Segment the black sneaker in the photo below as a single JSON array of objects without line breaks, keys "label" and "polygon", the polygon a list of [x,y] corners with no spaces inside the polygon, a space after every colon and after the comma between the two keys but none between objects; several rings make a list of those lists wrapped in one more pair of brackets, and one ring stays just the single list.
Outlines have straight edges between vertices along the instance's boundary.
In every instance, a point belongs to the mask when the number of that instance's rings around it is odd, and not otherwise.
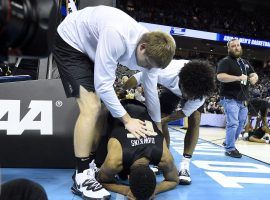
[{"label": "black sneaker", "polygon": [[241,158],[242,156],[242,154],[236,149],[231,151],[227,151],[226,150],[225,155],[228,156],[236,158]]},{"label": "black sneaker", "polygon": [[226,147],[226,143],[225,140],[222,144],[222,146]]},{"label": "black sneaker", "polygon": [[180,169],[179,176],[179,185],[189,185],[191,184],[191,180],[189,170],[185,169],[181,170]]}]

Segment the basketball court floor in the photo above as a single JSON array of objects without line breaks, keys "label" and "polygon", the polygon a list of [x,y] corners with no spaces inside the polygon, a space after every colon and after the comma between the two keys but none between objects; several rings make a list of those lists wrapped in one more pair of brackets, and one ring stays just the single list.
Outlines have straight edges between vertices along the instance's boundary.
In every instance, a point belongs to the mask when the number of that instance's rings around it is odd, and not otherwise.
[{"label": "basketball court floor", "polygon": [[[237,149],[245,155],[240,159],[233,158],[225,156],[223,147],[221,145],[225,137],[225,130],[218,128],[207,128],[201,127],[200,132],[200,138],[193,157],[190,167],[192,180],[192,184],[187,186],[178,186],[173,190],[157,195],[155,199],[160,200],[172,200],[176,199],[183,200],[224,200],[228,199],[241,200],[249,199],[256,200],[269,198],[270,194],[270,144],[259,144],[242,141],[237,141]],[[1,170],[1,177],[3,182],[17,178],[27,178],[35,181],[41,184],[45,189],[48,195],[49,200],[81,200],[70,192],[70,188],[72,184],[71,178],[73,171],[72,169],[11,169],[5,168]],[[185,130],[178,128],[180,127],[170,126],[171,142],[171,151],[175,159],[175,162],[178,168],[181,160],[183,148]],[[112,199],[119,200],[123,200],[127,198],[119,194],[112,193]],[[163,180],[161,175],[158,175],[158,182]]]}]

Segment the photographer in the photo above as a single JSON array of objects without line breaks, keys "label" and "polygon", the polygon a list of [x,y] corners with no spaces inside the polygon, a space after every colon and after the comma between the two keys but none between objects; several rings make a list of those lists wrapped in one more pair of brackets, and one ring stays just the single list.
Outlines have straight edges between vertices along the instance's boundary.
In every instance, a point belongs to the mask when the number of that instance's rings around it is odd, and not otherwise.
[{"label": "photographer", "polygon": [[251,65],[245,60],[241,58],[242,54],[242,48],[238,39],[233,39],[227,42],[228,56],[224,58],[219,62],[217,72],[217,79],[221,82],[220,87],[220,94],[221,98],[220,102],[224,109],[226,117],[226,128],[225,155],[236,158],[241,158],[242,156],[240,152],[235,148],[235,143],[245,124],[247,118],[248,108],[247,110],[248,90],[249,84],[254,85],[258,81],[258,77]]}]

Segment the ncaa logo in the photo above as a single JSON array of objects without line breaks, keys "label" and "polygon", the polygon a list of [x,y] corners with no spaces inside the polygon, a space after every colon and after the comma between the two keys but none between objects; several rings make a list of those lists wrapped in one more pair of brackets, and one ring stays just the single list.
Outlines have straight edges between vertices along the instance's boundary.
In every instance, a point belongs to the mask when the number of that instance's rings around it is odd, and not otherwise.
[{"label": "ncaa logo", "polygon": [[[20,120],[21,117],[20,100],[0,100],[0,130],[6,130],[8,135],[21,135],[26,130],[40,130],[40,135],[52,135],[53,133],[52,101],[32,100],[28,106],[29,110]],[[8,117],[7,120],[3,120],[3,117],[7,114]],[[39,114],[40,116],[40,120],[35,120]]]}]

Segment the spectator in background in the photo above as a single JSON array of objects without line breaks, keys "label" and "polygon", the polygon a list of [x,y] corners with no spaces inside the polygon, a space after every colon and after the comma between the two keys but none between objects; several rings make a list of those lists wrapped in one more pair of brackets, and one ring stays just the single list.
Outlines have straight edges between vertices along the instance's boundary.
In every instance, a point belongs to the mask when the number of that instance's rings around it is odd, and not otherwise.
[{"label": "spectator in background", "polygon": [[140,86],[139,86],[135,89],[135,93],[134,96],[135,94],[135,99],[141,102],[144,102],[145,100],[144,96],[143,95],[143,88]]},{"label": "spectator in background", "polygon": [[247,118],[248,108],[247,110],[248,90],[249,84],[254,85],[258,81],[258,77],[253,68],[247,61],[241,58],[242,54],[242,48],[238,39],[233,39],[227,42],[228,56],[224,58],[219,62],[217,72],[217,79],[221,82],[220,89],[220,102],[224,109],[226,117],[226,128],[225,155],[230,156],[236,158],[241,158],[242,154],[237,150],[235,146],[235,142],[242,131],[244,127]]},{"label": "spectator in background", "polygon": [[128,79],[128,76],[123,76],[121,80],[121,84],[124,85]]},{"label": "spectator in background", "polygon": [[242,1],[226,0],[228,1],[211,1],[203,0],[199,1],[193,0],[172,0],[164,4],[164,0],[158,0],[154,1],[148,0],[136,0],[124,1],[118,0],[118,6],[138,21],[147,22],[152,23],[193,29],[231,34],[235,34],[252,37],[260,38],[269,38],[269,19],[267,7],[252,4],[249,10],[241,8]]}]

